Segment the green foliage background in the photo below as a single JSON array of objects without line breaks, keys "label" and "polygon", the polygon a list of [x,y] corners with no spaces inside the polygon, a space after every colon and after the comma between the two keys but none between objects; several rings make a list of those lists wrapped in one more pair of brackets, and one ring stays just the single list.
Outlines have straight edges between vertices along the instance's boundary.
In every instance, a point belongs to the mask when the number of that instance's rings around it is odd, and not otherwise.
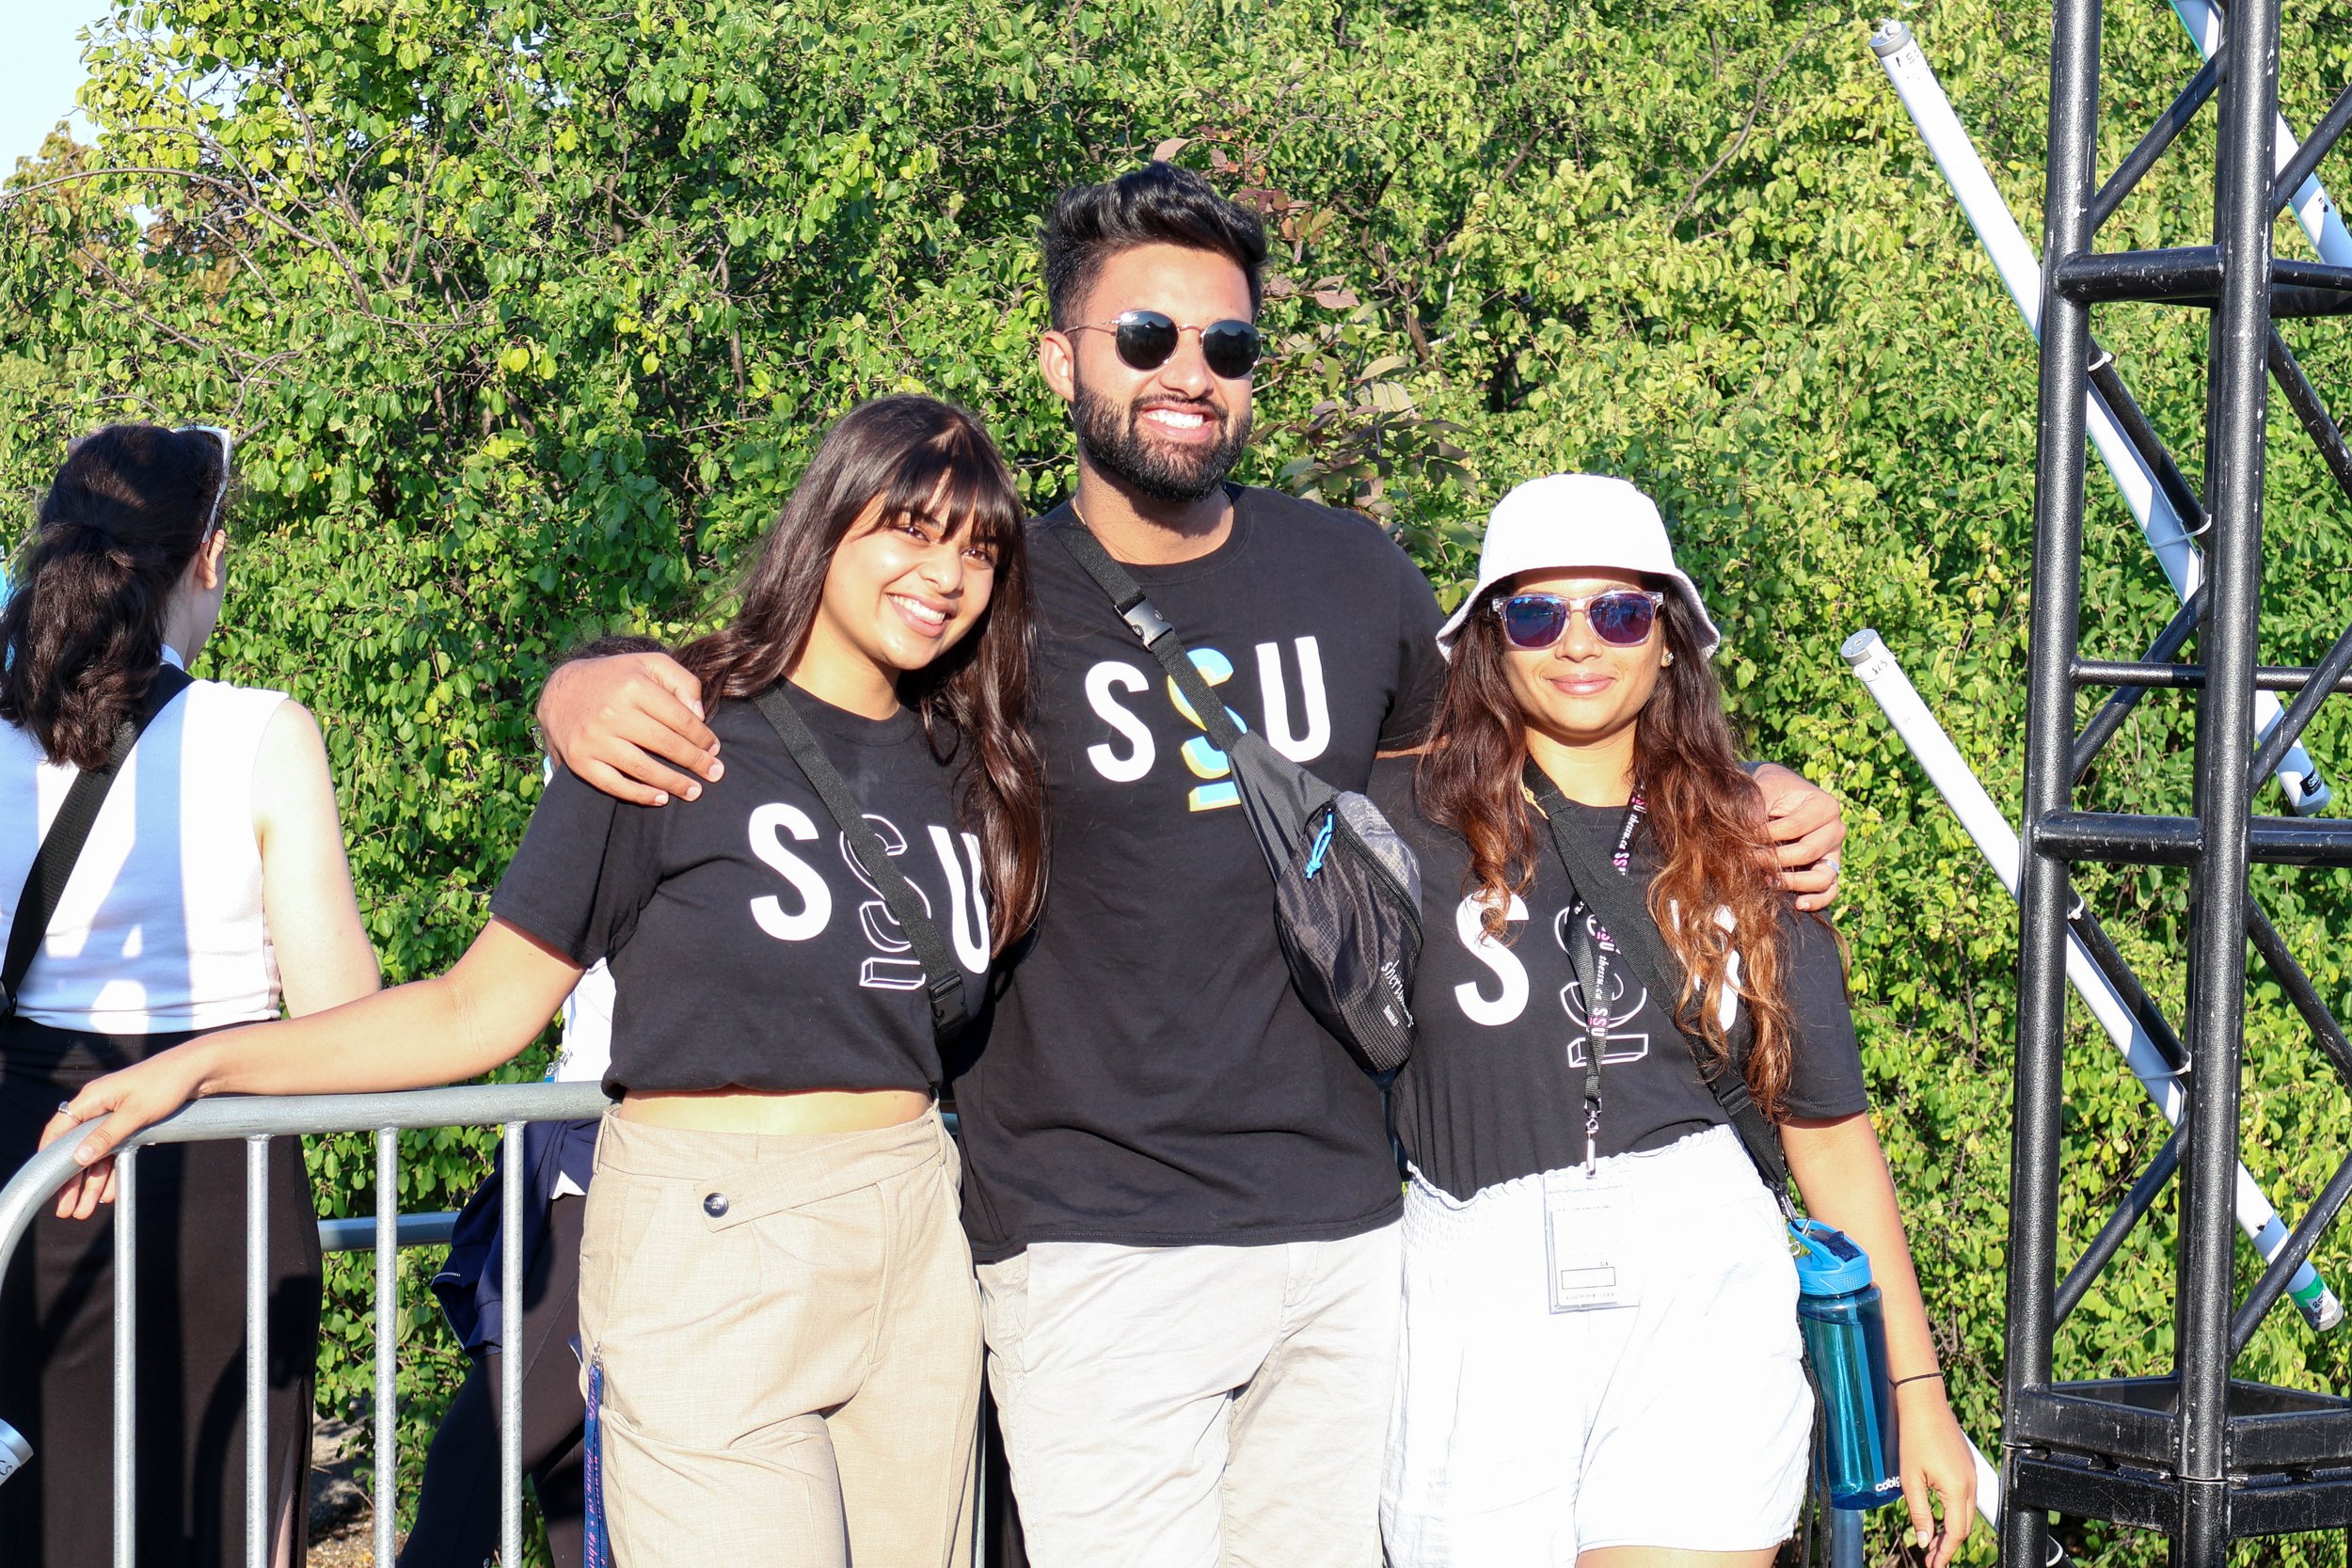
[{"label": "green foliage background", "polygon": [[[1843,910],[1872,1086],[1964,1426],[1987,1448],[1997,1441],[2013,909],[1836,653],[1849,632],[1878,626],[1999,800],[2017,800],[2035,373],[2027,338],[1863,41],[1875,12],[1843,3],[1595,0],[1100,0],[1051,8],[995,0],[628,0],[582,8],[515,0],[159,0],[121,7],[89,46],[91,148],[55,138],[0,204],[0,474],[16,536],[67,438],[106,419],[225,420],[245,436],[233,597],[203,673],[293,689],[326,729],[366,918],[392,980],[435,971],[468,941],[536,794],[527,705],[557,652],[591,632],[704,624],[827,420],[864,395],[915,387],[969,403],[995,428],[1041,507],[1072,482],[1065,423],[1030,367],[1042,320],[1032,226],[1057,188],[1132,166],[1162,145],[1265,212],[1280,236],[1251,478],[1367,507],[1398,529],[1451,601],[1468,575],[1483,509],[1518,479],[1567,467],[1621,472],[1660,496],[1728,635],[1721,668],[1752,745],[1843,794],[1855,830]],[[2029,234],[2037,234],[2048,34],[2042,8],[1932,0],[1905,11]],[[2247,1161],[2283,1209],[2299,1212],[2343,1151],[2344,1100],[2266,984],[2248,1027]],[[2266,658],[2308,660],[2340,625],[2352,519],[2277,408]],[[2159,1144],[2161,1125],[2101,1040],[2078,1024],[2064,1219],[2071,1254]],[[2155,1371],[2169,1357],[2169,1202],[2064,1328],[2062,1369]],[[2085,651],[2134,655],[2172,606],[2147,549],[2094,469]],[[2202,318],[2108,307],[2099,330],[2196,477]],[[2112,0],[2106,72],[2108,168],[2197,63],[2158,0]],[[2187,705],[2160,696],[2135,719],[2082,793],[2093,804],[2181,807],[2188,791]],[[2156,872],[2085,883],[2161,1000],[2177,1010],[2185,882]],[[2324,991],[2349,1009],[2344,878],[2259,872],[2262,895]],[[2115,220],[2118,245],[2209,237],[2209,113]],[[2352,13],[2336,0],[2291,8],[2283,59],[2288,118],[2308,126],[2352,68]],[[453,1362],[409,1253],[402,1333],[408,1465],[451,1387]],[[358,1406],[374,1326],[358,1271],[338,1275],[321,1367],[324,1405]],[[2243,1375],[2341,1387],[2352,1354],[2282,1312],[2255,1339]],[[483,1168],[483,1134],[410,1137],[402,1202],[449,1206]],[[325,1210],[365,1212],[373,1166],[358,1143],[312,1148]],[[2286,332],[2322,388],[2352,386],[2344,331],[2317,322]],[[2088,1561],[2149,1560],[2157,1542],[2071,1529]],[[2352,773],[2344,717],[2323,709],[2312,750]],[[2352,1251],[2329,1241],[2321,1268],[2352,1286]]]}]

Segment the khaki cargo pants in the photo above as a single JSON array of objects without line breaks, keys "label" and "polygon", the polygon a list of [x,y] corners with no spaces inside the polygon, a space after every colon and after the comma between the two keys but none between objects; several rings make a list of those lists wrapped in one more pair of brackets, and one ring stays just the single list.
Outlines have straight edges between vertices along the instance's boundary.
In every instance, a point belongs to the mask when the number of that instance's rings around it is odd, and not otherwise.
[{"label": "khaki cargo pants", "polygon": [[898,1127],[851,1133],[776,1136],[662,1129],[608,1115],[602,1126],[581,1249],[580,1315],[583,1353],[602,1363],[602,1484],[615,1558],[629,1568],[711,1568],[741,1562],[791,1568],[940,1568],[969,1558],[975,1429],[981,1361],[977,1291],[958,1214],[958,1157],[935,1112]]}]

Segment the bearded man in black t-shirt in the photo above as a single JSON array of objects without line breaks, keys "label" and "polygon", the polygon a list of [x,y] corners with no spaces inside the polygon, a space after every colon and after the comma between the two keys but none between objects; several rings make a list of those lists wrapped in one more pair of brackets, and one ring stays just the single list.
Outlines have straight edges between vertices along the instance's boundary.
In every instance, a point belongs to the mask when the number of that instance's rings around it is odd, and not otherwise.
[{"label": "bearded man in black t-shirt", "polygon": [[[1220,752],[1102,592],[1052,535],[1063,522],[1084,525],[1139,581],[1240,721],[1336,787],[1363,790],[1376,754],[1415,745],[1442,679],[1436,597],[1396,543],[1363,516],[1225,482],[1248,439],[1264,238],[1258,221],[1191,172],[1160,163],[1060,198],[1041,236],[1053,325],[1040,343],[1041,372],[1072,411],[1081,473],[1075,497],[1039,523],[1031,551],[1039,642],[1034,719],[1048,775],[1053,847],[1046,910],[1009,974],[981,1048],[955,1086],[965,1153],[964,1214],[983,1289],[989,1367],[1030,1560],[1038,1568],[1363,1568],[1378,1560],[1377,1499],[1397,1350],[1400,1186],[1377,1091],[1291,989],[1272,922],[1271,884]],[[632,800],[694,793],[717,762],[682,671],[646,656],[559,671],[540,706],[548,738],[577,775]],[[1825,903],[1843,831],[1835,802],[1782,768],[1763,772],[1795,890]]]}]

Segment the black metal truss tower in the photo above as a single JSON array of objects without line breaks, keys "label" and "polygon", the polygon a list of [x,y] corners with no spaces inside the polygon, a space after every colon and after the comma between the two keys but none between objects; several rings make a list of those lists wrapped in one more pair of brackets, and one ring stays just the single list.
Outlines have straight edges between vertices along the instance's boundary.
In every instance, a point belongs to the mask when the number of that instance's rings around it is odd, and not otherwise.
[{"label": "black metal truss tower", "polygon": [[[2022,905],[2019,1034],[2012,1159],[2001,1555],[2012,1568],[2040,1568],[2049,1558],[2048,1513],[2125,1522],[2169,1533],[2175,1564],[2210,1568],[2238,1537],[2352,1527],[2352,1401],[2233,1380],[2232,1366],[2352,1189],[2352,1159],[2341,1164],[2244,1302],[2233,1297],[2233,1207],[2249,938],[2337,1071],[2352,1083],[2352,1042],[2248,893],[2249,862],[2352,865],[2352,822],[2252,815],[2262,783],[2330,690],[2352,689],[2352,626],[2312,668],[2263,669],[2258,661],[2266,395],[2272,378],[2345,493],[2352,496],[2352,453],[2272,320],[2352,312],[2352,268],[2274,257],[2273,221],[2352,119],[2348,87],[2287,168],[2276,168],[2279,0],[2234,0],[2223,47],[2103,185],[2098,182],[2100,0],[2056,0],[2047,166]],[[2185,865],[2191,873],[2187,1000],[2181,1046],[2188,1111],[2177,1132],[2061,1283],[2057,1251],[2067,944],[2080,936],[2113,977],[2121,960],[2076,903],[2073,863]],[[2137,662],[2086,661],[2078,657],[2087,372],[2209,546],[2207,582]],[[2059,1381],[2053,1364],[2057,1325],[2177,1170],[2181,1184],[2174,1367],[2166,1377]],[[2128,299],[2210,310],[2203,497],[2193,496],[2090,337],[2092,307]],[[2136,701],[2154,687],[2192,689],[2197,716],[2193,815],[2169,817],[2076,811],[2073,788]],[[2099,226],[2217,90],[2218,125],[2213,244],[2123,254],[2094,249]],[[2256,688],[2296,694],[2270,733],[2257,737],[2251,714]],[[2078,689],[2113,689],[2079,736],[2072,721]],[[2136,984],[2126,994],[2161,1041],[2174,1038]],[[2175,662],[2194,634],[2200,663]]]}]

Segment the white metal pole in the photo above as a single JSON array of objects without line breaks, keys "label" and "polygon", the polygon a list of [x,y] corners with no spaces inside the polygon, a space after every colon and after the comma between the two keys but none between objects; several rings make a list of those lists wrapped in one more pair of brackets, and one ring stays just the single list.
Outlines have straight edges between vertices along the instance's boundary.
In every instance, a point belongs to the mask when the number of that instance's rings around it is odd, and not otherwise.
[{"label": "white metal pole", "polygon": [[[2018,836],[1910,682],[1878,633],[1866,629],[1850,638],[1840,650],[2013,898],[2017,893],[2021,853]],[[2078,938],[2071,935],[2066,966],[2069,979],[2167,1121],[2177,1126],[2185,1103],[2181,1083]],[[2235,1210],[2239,1224],[2265,1260],[2278,1254],[2289,1229],[2242,1164],[2238,1167]],[[2332,1329],[2344,1316],[2342,1304],[2308,1262],[2297,1268],[2289,1291],[2314,1329]]]},{"label": "white metal pole", "polygon": [[[2038,338],[2042,276],[2035,254],[1996,188],[1908,26],[1889,20],[1870,39],[1872,48],[2033,336]],[[2185,603],[2203,579],[2202,555],[2146,462],[2121,431],[2100,392],[2087,386],[2089,436],[2180,599]],[[2290,749],[2275,771],[2291,811],[2306,816],[2322,810],[2329,799],[2329,789],[2309,752],[2299,744]],[[2256,692],[2254,709],[2258,733],[2266,733],[2279,718],[2281,705],[2274,693]]]},{"label": "white metal pole", "polygon": [[[2352,265],[2352,232],[2348,232],[2339,207],[2328,195],[2315,173],[2308,177],[2293,195],[2290,207],[2322,261],[2334,265]],[[2170,0],[2173,10],[2204,57],[2210,58],[2225,37],[2226,24],[2220,10],[2207,0]],[[2274,173],[2283,170],[2300,151],[2300,145],[2282,115],[2277,119]]]}]

